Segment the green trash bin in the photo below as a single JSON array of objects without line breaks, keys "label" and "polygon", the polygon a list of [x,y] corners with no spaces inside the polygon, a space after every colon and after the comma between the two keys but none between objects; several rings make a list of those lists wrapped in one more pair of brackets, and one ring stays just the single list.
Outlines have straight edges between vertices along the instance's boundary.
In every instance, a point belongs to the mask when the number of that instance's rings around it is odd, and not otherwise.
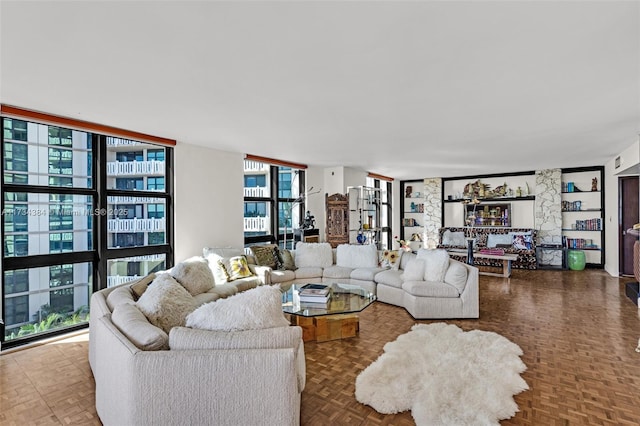
[{"label": "green trash bin", "polygon": [[586,265],[586,259],[584,251],[578,250],[568,250],[568,265],[569,269],[574,270],[584,270]]}]

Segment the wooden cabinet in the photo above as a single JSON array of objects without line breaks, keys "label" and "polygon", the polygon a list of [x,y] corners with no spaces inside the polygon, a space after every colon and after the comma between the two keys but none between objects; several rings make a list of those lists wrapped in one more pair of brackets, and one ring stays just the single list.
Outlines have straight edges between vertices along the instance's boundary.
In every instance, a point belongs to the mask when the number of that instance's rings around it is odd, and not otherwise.
[{"label": "wooden cabinet", "polygon": [[600,166],[562,169],[562,232],[564,247],[570,250],[572,249],[584,251],[587,265],[591,267],[603,268],[604,264],[604,190],[604,167]]},{"label": "wooden cabinet", "polygon": [[337,194],[330,195],[326,194],[325,198],[326,218],[326,240],[334,248],[341,244],[349,243],[349,204],[348,197],[343,194],[335,193]]}]

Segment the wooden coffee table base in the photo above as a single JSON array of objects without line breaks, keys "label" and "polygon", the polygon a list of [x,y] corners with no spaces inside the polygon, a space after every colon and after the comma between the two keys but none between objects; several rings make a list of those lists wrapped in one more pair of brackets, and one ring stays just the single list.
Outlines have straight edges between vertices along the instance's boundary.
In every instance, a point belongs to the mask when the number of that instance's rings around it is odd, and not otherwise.
[{"label": "wooden coffee table base", "polygon": [[296,325],[301,327],[303,331],[303,342],[315,341],[320,342],[355,337],[359,331],[359,319],[357,314],[337,314],[335,315],[328,315],[312,317],[307,317],[295,315],[288,315],[291,325]]}]

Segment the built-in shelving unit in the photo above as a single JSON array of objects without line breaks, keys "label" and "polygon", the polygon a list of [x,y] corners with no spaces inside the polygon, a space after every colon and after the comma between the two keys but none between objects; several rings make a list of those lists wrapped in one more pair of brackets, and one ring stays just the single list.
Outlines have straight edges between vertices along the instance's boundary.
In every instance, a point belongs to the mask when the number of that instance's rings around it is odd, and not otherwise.
[{"label": "built-in shelving unit", "polygon": [[424,184],[424,180],[407,180],[401,182],[401,192],[400,233],[399,237],[403,240],[413,240],[412,247],[415,246],[417,248],[421,246],[421,242],[424,234],[424,205],[425,195],[423,192]]},{"label": "built-in shelving unit", "polygon": [[604,264],[604,193],[602,189],[604,185],[604,167],[600,166],[562,169],[562,231],[564,247],[568,249],[583,250],[585,254],[587,266],[602,268]]},{"label": "built-in shelving unit", "polygon": [[380,249],[381,233],[382,229],[380,220],[381,192],[380,188],[369,187],[365,186],[347,187],[347,195],[349,202],[349,244],[376,244]]},{"label": "built-in shelving unit", "polygon": [[[536,184],[535,171],[474,176],[443,178],[443,213],[443,226],[449,227],[468,226],[469,216],[475,216],[474,226],[533,228],[535,223],[535,188]],[[475,215],[473,214],[474,200],[478,201]],[[498,206],[500,211],[498,215]]]}]

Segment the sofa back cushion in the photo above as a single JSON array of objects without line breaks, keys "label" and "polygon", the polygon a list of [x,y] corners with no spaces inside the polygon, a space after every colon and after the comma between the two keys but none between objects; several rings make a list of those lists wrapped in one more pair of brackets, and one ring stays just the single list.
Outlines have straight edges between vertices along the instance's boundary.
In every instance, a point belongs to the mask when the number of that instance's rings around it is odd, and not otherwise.
[{"label": "sofa back cushion", "polygon": [[108,306],[111,311],[118,305],[123,304],[131,304],[135,303],[134,293],[132,291],[130,286],[125,284],[116,288],[107,295],[106,302]]},{"label": "sofa back cushion", "polygon": [[316,267],[327,267],[333,265],[333,255],[331,245],[328,243],[312,243],[298,242],[296,245],[295,261],[297,268]]},{"label": "sofa back cushion", "polygon": [[214,277],[207,260],[200,256],[194,256],[179,263],[169,270],[169,274],[193,296],[209,291],[215,284]]},{"label": "sofa back cushion", "polygon": [[405,282],[412,281],[422,281],[424,277],[425,265],[425,261],[422,259],[410,259],[407,263],[404,269],[403,277]]},{"label": "sofa back cushion", "polygon": [[443,282],[449,265],[449,255],[447,251],[443,249],[419,249],[417,255],[417,259],[423,259],[425,262],[424,281]]},{"label": "sofa back cushion", "polygon": [[339,244],[336,250],[336,262],[337,266],[352,268],[374,268],[378,266],[378,258],[377,249],[375,244],[361,245]]},{"label": "sofa back cushion", "polygon": [[136,305],[149,321],[156,326],[168,333],[172,327],[184,325],[185,317],[195,309],[196,304],[190,293],[175,280],[172,276],[167,273],[159,273],[140,298],[136,303]]},{"label": "sofa back cushion", "polygon": [[450,261],[449,268],[448,268],[444,278],[444,282],[452,285],[458,290],[460,294],[464,291],[466,284],[468,274],[468,270],[464,265],[459,262],[455,261]]},{"label": "sofa back cushion", "polygon": [[138,348],[145,351],[164,350],[169,349],[169,341],[167,333],[150,323],[141,311],[134,304],[124,303],[116,306],[112,312],[111,319],[114,325]]}]

